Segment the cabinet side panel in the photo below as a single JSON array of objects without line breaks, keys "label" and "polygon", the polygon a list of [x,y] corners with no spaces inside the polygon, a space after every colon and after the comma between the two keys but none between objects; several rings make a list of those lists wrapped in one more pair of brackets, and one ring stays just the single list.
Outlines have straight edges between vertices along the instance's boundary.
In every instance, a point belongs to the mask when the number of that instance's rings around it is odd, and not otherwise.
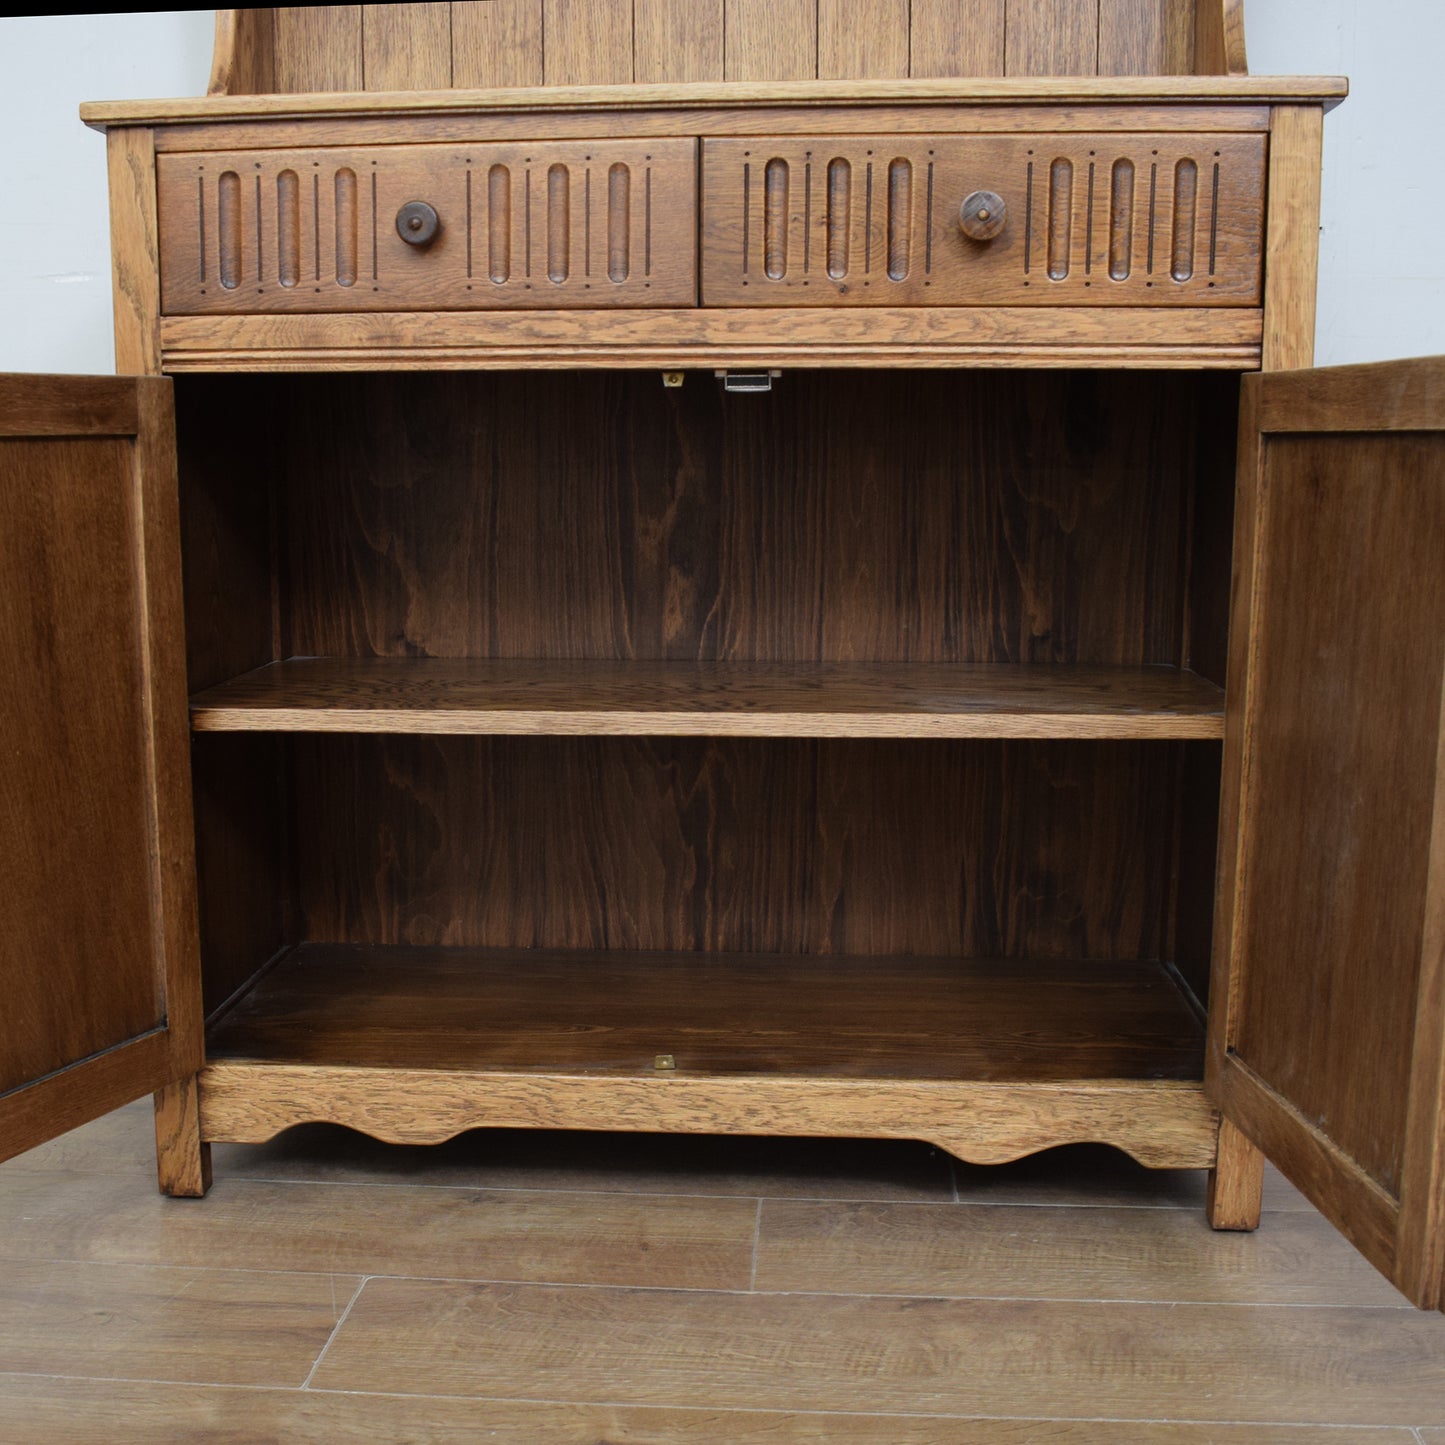
[{"label": "cabinet side panel", "polygon": [[274,391],[267,412],[280,438],[287,613],[280,655],[899,661],[1179,663],[1184,589],[1183,508],[1195,464],[1194,379],[1155,374],[815,373],[787,373],[770,396],[728,396],[703,375],[665,391],[650,374],[299,378]]},{"label": "cabinet side panel", "polygon": [[307,941],[587,949],[658,949],[1119,960],[1161,958],[1178,747],[1168,743],[987,743],[789,740],[438,738],[331,735],[293,738],[298,849]]},{"label": "cabinet side panel", "polygon": [[1390,1193],[1398,1196],[1420,963],[1445,641],[1445,488],[1445,441],[1438,435],[1275,437],[1266,442],[1264,517],[1268,605],[1260,609],[1250,704],[1253,726],[1246,828],[1254,842],[1246,855],[1240,935],[1241,1021],[1234,1048],[1245,1064]]},{"label": "cabinet side panel", "polygon": [[[273,430],[265,424],[273,396],[288,384],[251,378],[178,378],[177,383],[177,430],[189,686],[192,693],[275,660],[277,598],[274,585],[276,456]],[[196,740],[191,753],[196,840],[204,1006],[209,1015],[282,946],[287,847],[282,818],[283,753],[269,737]]]}]

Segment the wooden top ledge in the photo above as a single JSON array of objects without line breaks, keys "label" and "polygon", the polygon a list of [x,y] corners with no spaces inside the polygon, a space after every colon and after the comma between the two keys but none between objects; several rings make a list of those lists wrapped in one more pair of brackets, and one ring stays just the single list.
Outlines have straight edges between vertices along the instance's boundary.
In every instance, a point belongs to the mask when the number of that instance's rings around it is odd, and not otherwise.
[{"label": "wooden top ledge", "polygon": [[951,105],[1186,102],[1321,102],[1330,108],[1348,95],[1348,81],[1342,77],[1154,76],[1148,77],[1053,77],[825,82],[814,81],[524,87],[507,89],[248,95],[87,103],[80,107],[81,118],[96,129],[125,125],[161,125],[244,119],[439,114],[463,112],[503,113],[786,106]]}]

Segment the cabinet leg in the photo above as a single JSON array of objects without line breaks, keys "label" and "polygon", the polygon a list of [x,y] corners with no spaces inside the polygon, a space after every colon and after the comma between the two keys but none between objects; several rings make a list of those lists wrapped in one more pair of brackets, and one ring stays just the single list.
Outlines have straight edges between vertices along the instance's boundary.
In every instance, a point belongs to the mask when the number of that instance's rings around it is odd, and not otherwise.
[{"label": "cabinet leg", "polygon": [[1221,1121],[1216,1167],[1210,1171],[1207,1204],[1207,1219],[1214,1230],[1251,1231],[1258,1228],[1261,1216],[1264,1167],[1264,1155],[1227,1118]]},{"label": "cabinet leg", "polygon": [[203,1197],[212,1183],[210,1146],[201,1140],[197,1078],[193,1075],[154,1093],[158,1181],[161,1192],[172,1197]]}]

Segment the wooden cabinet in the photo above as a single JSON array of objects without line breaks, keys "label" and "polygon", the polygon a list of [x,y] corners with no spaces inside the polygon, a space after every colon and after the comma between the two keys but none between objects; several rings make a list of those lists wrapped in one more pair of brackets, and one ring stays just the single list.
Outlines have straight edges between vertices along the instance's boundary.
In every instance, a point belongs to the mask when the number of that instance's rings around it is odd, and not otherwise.
[{"label": "wooden cabinet", "polygon": [[[475,1125],[917,1137],[985,1164],[1074,1140],[1108,1141],[1154,1167],[1211,1167],[1215,1227],[1254,1227],[1263,1147],[1415,1301],[1441,1301],[1445,921],[1442,363],[1305,372],[1311,327],[1320,112],[1342,85],[1223,75],[274,96],[288,26],[349,27],[344,11],[240,12],[217,69],[256,93],[89,109],[109,131],[121,366],[175,378],[6,384],[4,627],[29,665],[6,819],[27,850],[2,967],[21,1008],[0,1117],[6,1153],[155,1087],[163,1188],[204,1193],[211,1140],[258,1141],[302,1120],[331,1119],[393,1140],[436,1141]],[[1232,8],[1201,5],[1190,54],[1226,69]],[[991,239],[959,232],[964,196],[988,191],[1007,213]],[[1008,70],[1048,68],[1017,0]],[[779,369],[767,395],[736,392],[710,372]]]}]

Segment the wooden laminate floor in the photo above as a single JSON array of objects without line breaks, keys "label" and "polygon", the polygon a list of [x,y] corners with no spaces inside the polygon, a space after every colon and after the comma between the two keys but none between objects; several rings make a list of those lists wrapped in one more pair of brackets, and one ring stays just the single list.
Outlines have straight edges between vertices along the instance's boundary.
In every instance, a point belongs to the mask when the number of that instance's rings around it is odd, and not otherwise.
[{"label": "wooden laminate floor", "polygon": [[1202,1220],[1202,1175],[1148,1173],[1106,1150],[1071,1149],[992,1171],[958,1166],[922,1145],[478,1133],[434,1150],[392,1148],[321,1126],[296,1131],[267,1146],[217,1148],[215,1188],[206,1202],[162,1200],[154,1191],[148,1105],[134,1106],[0,1168],[0,1443],[485,1441],[516,1445],[664,1442],[965,1442],[1066,1445],[1445,1445],[1445,1317],[1413,1311],[1277,1176],[1270,1176],[1264,1228],[1254,1236],[1211,1234]]}]

